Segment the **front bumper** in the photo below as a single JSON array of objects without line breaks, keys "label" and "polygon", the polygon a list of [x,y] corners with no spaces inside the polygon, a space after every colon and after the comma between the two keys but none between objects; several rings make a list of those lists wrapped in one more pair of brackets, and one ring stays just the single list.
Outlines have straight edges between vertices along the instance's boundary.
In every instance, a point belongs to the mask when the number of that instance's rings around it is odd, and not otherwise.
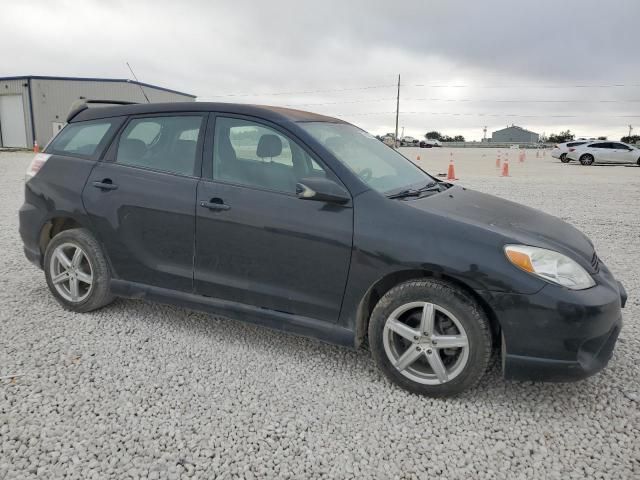
[{"label": "front bumper", "polygon": [[504,378],[511,380],[552,381],[567,381],[578,380],[594,374],[603,369],[611,358],[622,324],[621,308],[625,305],[627,295],[623,286],[613,278],[603,264],[601,271],[595,277],[598,285],[586,290],[574,291],[550,284],[542,288],[538,293],[531,295],[503,293],[492,293],[484,296],[495,312],[502,329],[502,361]]}]

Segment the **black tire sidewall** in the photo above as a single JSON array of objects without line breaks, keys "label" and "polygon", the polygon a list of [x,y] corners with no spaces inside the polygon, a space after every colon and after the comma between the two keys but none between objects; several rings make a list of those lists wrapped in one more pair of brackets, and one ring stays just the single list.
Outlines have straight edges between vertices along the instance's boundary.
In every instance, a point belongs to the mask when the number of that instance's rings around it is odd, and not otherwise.
[{"label": "black tire sidewall", "polygon": [[567,155],[566,153],[562,153],[560,157],[560,161],[563,163],[570,163],[568,162],[571,160],[567,159]]},{"label": "black tire sidewall", "polygon": [[[56,235],[49,243],[46,248],[43,266],[48,286],[54,297],[65,309],[77,312],[88,312],[99,308],[111,302],[113,298],[110,292],[110,285],[111,275],[107,260],[99,243],[88,230],[80,228],[65,230]],[[93,279],[90,294],[81,302],[71,302],[61,296],[57,291],[51,279],[50,268],[53,252],[59,244],[72,243],[81,247],[91,264]]]},{"label": "black tire sidewall", "polygon": [[[385,294],[375,307],[370,320],[369,329],[369,342],[374,359],[384,374],[394,383],[411,392],[437,397],[455,395],[476,385],[484,374],[489,364],[492,348],[489,323],[483,311],[470,296],[447,283],[435,280],[417,280],[398,285]],[[463,371],[451,381],[440,385],[424,385],[407,378],[393,367],[384,349],[383,332],[386,320],[393,311],[400,306],[413,301],[428,301],[438,305],[449,311],[462,323],[469,341],[469,357]]]}]

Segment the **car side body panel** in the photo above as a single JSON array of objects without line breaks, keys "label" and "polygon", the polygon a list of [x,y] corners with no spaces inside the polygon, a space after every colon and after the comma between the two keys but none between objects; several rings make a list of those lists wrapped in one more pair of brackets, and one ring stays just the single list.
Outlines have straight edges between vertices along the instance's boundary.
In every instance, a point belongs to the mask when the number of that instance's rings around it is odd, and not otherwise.
[{"label": "car side body panel", "polygon": [[87,179],[97,161],[73,157],[53,155],[48,160],[37,175],[25,185],[25,201],[19,211],[20,234],[24,244],[25,253],[30,261],[42,269],[43,253],[40,244],[40,236],[46,224],[54,218],[68,218],[81,225],[89,227],[91,222],[83,205],[82,198],[82,191]]}]

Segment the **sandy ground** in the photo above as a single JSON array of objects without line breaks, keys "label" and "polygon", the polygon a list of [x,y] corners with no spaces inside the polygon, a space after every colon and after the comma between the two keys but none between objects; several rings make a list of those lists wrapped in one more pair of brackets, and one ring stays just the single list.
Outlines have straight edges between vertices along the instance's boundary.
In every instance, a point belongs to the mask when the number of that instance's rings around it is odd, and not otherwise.
[{"label": "sandy ground", "polygon": [[92,314],[72,314],[61,309],[49,293],[42,273],[23,258],[16,214],[22,201],[23,175],[31,155],[0,152],[0,377],[22,372],[16,380],[0,379],[0,479],[49,478],[381,478],[567,479],[598,478],[625,479],[640,478],[640,236],[640,167],[581,167],[530,153],[522,165],[511,151],[511,178],[499,178],[494,150],[444,149],[404,149],[404,153],[433,173],[445,172],[452,153],[460,184],[542,209],[576,225],[592,238],[601,258],[625,285],[630,295],[620,339],[609,367],[592,378],[573,384],[504,383],[495,364],[477,389],[456,399],[438,400],[414,396],[390,385],[378,371],[367,352],[356,352],[178,308],[124,299]]}]

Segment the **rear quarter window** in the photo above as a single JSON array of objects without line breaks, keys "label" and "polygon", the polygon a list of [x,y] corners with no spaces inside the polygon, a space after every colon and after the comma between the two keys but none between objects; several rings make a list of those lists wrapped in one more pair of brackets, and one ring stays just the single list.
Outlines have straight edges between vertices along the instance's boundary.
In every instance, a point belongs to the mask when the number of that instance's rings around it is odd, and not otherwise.
[{"label": "rear quarter window", "polygon": [[71,156],[83,158],[93,158],[99,155],[103,151],[105,146],[113,132],[122,121],[121,119],[104,119],[102,120],[88,121],[68,124],[51,142],[46,149],[46,153]]}]

